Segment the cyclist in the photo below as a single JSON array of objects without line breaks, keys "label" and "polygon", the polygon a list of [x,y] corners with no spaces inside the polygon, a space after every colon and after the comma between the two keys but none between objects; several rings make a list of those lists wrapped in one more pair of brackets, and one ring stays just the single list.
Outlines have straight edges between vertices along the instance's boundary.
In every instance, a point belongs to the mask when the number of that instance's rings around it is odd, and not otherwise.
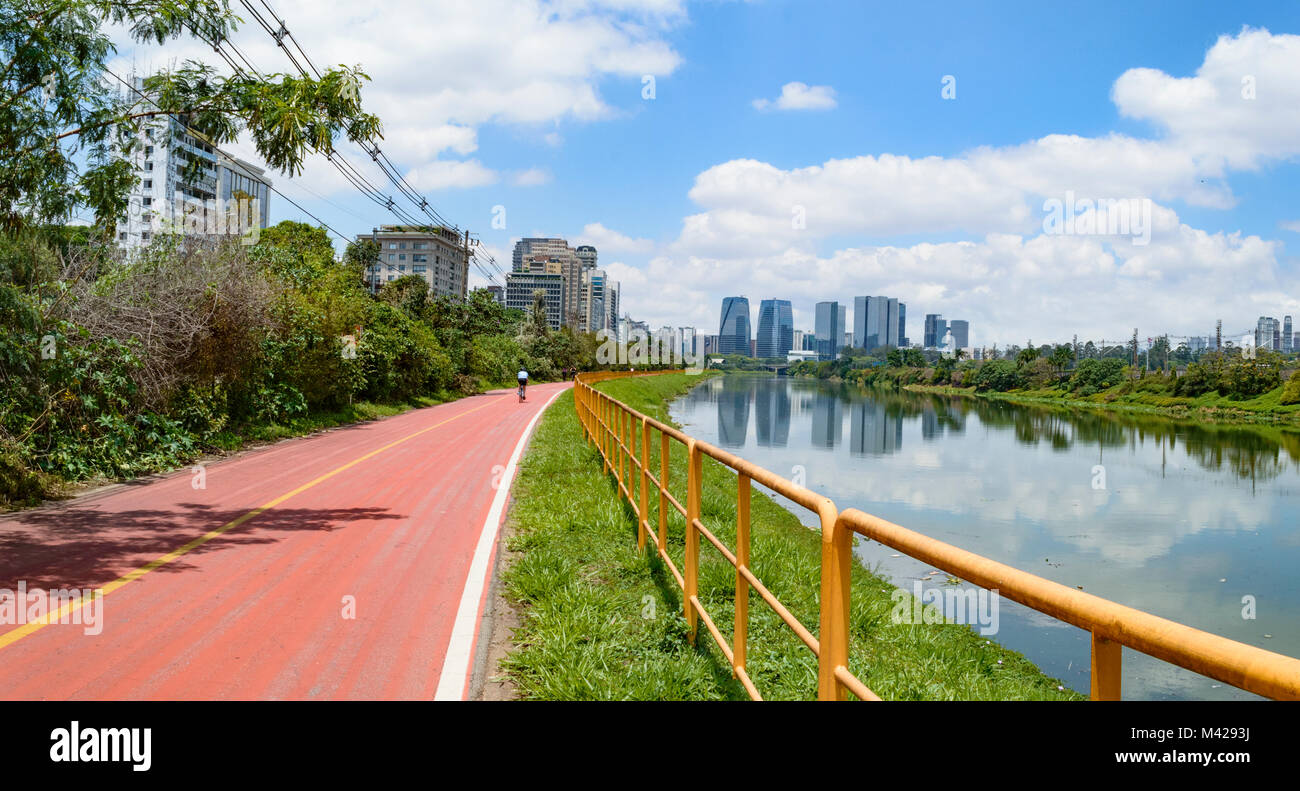
[{"label": "cyclist", "polygon": [[522,369],[517,372],[517,377],[519,388],[518,393],[520,401],[524,401],[526,394],[526,387],[528,379],[528,372]]}]

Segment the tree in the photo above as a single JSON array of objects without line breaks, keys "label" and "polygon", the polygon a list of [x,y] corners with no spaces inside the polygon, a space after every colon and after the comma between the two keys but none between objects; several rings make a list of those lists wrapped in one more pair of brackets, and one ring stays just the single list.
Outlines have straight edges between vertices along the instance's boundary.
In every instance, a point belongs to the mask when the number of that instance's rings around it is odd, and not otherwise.
[{"label": "tree", "polygon": [[[332,150],[332,142],[342,135],[355,142],[367,141],[382,132],[378,117],[361,111],[358,85],[369,78],[358,68],[328,69],[319,79],[281,75],[220,74],[206,64],[188,60],[171,69],[143,78],[143,97],[117,82],[105,67],[116,50],[105,30],[108,25],[123,25],[139,43],[191,38],[210,44],[225,39],[238,20],[225,0],[7,0],[0,11],[0,85],[0,226],[11,232],[38,224],[64,222],[81,205],[93,211],[101,235],[108,235],[126,214],[128,194],[138,179],[128,155],[143,147],[142,124],[169,116],[180,117],[205,145],[220,146],[247,132],[259,154],[272,168],[292,176],[300,175],[307,154]],[[189,165],[197,173],[202,161],[194,157]],[[181,146],[169,137],[158,145]]]},{"label": "tree", "polygon": [[1074,360],[1074,356],[1073,347],[1064,344],[1055,346],[1048,358],[1050,363],[1055,366],[1059,375],[1063,375],[1066,367]]},{"label": "tree", "polygon": [[550,329],[547,315],[546,294],[545,289],[535,289],[532,294],[533,298],[530,315],[532,327],[535,335],[545,338],[549,333]]}]

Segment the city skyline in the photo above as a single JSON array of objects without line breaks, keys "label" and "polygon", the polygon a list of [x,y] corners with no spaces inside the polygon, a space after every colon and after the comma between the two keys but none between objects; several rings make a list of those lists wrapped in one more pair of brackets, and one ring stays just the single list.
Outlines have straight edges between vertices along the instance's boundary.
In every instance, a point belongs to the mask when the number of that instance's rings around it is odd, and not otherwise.
[{"label": "city skyline", "polygon": [[[468,44],[462,49],[435,47],[417,70],[403,53],[422,33],[401,22],[418,14],[409,2],[323,14],[317,5],[295,0],[280,10],[295,21],[294,36],[325,62],[363,62],[373,80],[362,87],[363,101],[386,120],[385,150],[444,216],[479,236],[482,250],[504,263],[519,237],[561,237],[602,250],[610,278],[624,284],[623,310],[654,324],[711,326],[718,301],[744,280],[747,292],[776,291],[791,302],[795,327],[812,327],[816,303],[837,294],[889,294],[920,315],[962,316],[980,329],[980,343],[1004,345],[1054,335],[1061,316],[1071,317],[1070,335],[1111,338],[1161,333],[1206,336],[1220,317],[1229,333],[1254,327],[1258,316],[1300,313],[1292,283],[1300,267],[1300,121],[1290,109],[1300,105],[1300,10],[1294,4],[1206,7],[1186,15],[1106,1],[1065,27],[1049,8],[1028,7],[995,25],[981,9],[876,8],[845,2],[799,6],[793,25],[789,2],[717,3],[650,0],[569,6],[487,2],[448,8],[444,24]],[[278,190],[335,228],[355,233],[392,221],[319,156],[298,176],[267,172]],[[1099,201],[1145,201],[1150,221],[1142,234],[1110,235],[1081,231]],[[124,73],[187,57],[216,61],[199,41],[161,48],[134,44],[123,34],[114,63]],[[252,26],[231,38],[256,64],[280,63],[274,42]],[[521,56],[558,39],[572,46],[569,66]],[[1041,65],[1062,52],[1092,52],[1066,79]],[[377,184],[386,181],[365,152],[347,143],[342,151]],[[286,200],[275,199],[269,221],[313,220]],[[1051,230],[1045,227],[1053,201],[1072,221]],[[246,141],[229,149],[258,168],[263,165]],[[989,55],[988,41],[1020,42]],[[455,75],[451,83],[426,79],[431,71]],[[1115,18],[1127,19],[1126,34],[1116,35]],[[488,282],[473,270],[470,288]]]}]

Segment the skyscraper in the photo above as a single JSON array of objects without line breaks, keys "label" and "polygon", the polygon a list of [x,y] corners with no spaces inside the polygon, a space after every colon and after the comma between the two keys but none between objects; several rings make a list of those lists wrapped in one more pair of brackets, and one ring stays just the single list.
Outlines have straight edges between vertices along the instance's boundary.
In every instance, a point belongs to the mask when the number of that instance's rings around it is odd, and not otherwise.
[{"label": "skyscraper", "polygon": [[846,319],[845,307],[836,301],[818,302],[815,307],[815,350],[822,361],[838,359],[845,333]]},{"label": "skyscraper", "polygon": [[898,302],[898,331],[896,345],[899,349],[908,347],[908,341],[906,331],[906,303]]},{"label": "skyscraper", "polygon": [[1294,350],[1294,339],[1292,319],[1291,315],[1285,315],[1283,321],[1282,350],[1286,352],[1290,352]]},{"label": "skyscraper", "polygon": [[871,297],[861,296],[855,298],[855,311],[853,337],[853,346],[870,351],[886,346],[897,346],[900,337],[899,328],[899,303],[897,299],[880,296]]},{"label": "skyscraper", "polygon": [[1258,320],[1255,335],[1255,345],[1257,349],[1275,349],[1275,335],[1280,335],[1278,329],[1279,323],[1275,318],[1262,316]]},{"label": "skyscraper", "polygon": [[767,299],[760,302],[760,313],[756,338],[756,358],[784,358],[793,347],[793,326],[792,307],[790,301],[778,299]]},{"label": "skyscraper", "polygon": [[947,331],[947,322],[942,318],[941,314],[927,314],[925,318],[923,341],[923,347],[927,349],[934,349],[938,347]]},{"label": "skyscraper", "polygon": [[719,334],[718,353],[750,355],[750,312],[747,297],[728,297],[723,299]]},{"label": "skyscraper", "polygon": [[948,330],[952,333],[954,344],[954,348],[967,348],[970,346],[969,339],[969,322],[965,320],[952,320],[948,326]]}]

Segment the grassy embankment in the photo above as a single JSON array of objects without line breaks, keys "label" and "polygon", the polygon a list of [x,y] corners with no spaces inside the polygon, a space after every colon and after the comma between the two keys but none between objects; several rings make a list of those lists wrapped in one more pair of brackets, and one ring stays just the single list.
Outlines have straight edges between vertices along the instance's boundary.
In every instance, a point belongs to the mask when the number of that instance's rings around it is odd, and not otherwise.
[{"label": "grassy embankment", "polygon": [[[696,647],[687,642],[680,592],[670,572],[652,552],[636,552],[636,520],[628,505],[619,499],[613,477],[603,474],[598,452],[584,441],[570,392],[561,396],[540,422],[515,484],[509,548],[519,556],[502,575],[507,595],[521,612],[512,653],[501,664],[526,699],[738,699],[747,697],[702,624]],[[884,699],[1079,699],[1020,655],[985,639],[967,626],[951,624],[891,624],[894,585],[853,564],[850,669]],[[800,620],[816,633],[821,538],[755,486],[751,510],[753,571]],[[816,658],[758,597],[751,593],[748,670],[761,694],[770,699],[811,699],[816,693]],[[699,377],[676,374],[608,381],[599,388],[650,416],[667,422],[667,403],[699,382]],[[730,470],[705,458],[702,520],[725,544],[734,544],[736,478]],[[707,541],[701,541],[700,599],[727,636],[733,617],[734,571]],[[673,495],[685,502],[685,451],[675,442],[669,455]],[[682,568],[684,521],[670,505],[669,542],[673,561]],[[658,437],[652,437],[652,469],[658,470]]]},{"label": "grassy embankment", "polygon": [[1275,388],[1254,398],[1238,400],[1213,392],[1193,398],[1168,396],[1149,392],[1123,392],[1123,384],[1086,397],[1061,389],[1028,389],[1003,392],[976,392],[974,387],[907,385],[902,388],[916,392],[969,396],[1032,405],[1095,409],[1164,416],[1175,419],[1220,424],[1264,424],[1300,426],[1300,404],[1280,405],[1283,387]]}]

